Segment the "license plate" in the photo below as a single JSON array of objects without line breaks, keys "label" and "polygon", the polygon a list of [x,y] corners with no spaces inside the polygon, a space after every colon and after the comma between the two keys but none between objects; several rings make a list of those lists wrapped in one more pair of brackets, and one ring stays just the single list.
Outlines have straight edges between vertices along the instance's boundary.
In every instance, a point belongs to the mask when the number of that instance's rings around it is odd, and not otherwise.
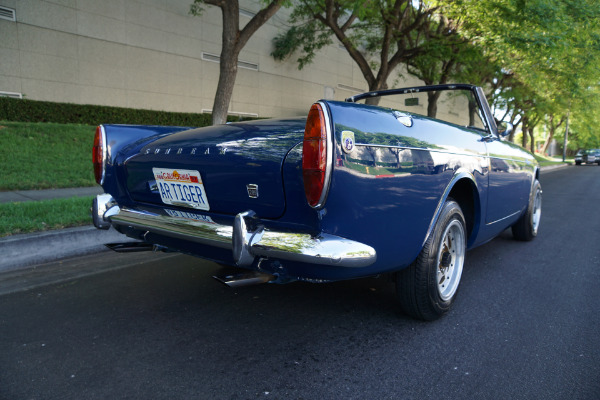
[{"label": "license plate", "polygon": [[196,221],[203,222],[209,224],[216,224],[212,219],[212,218],[206,215],[199,214],[177,210],[168,209],[164,209],[167,214],[172,217],[183,219]]},{"label": "license plate", "polygon": [[206,211],[210,209],[201,177],[199,172],[193,170],[152,168],[162,202],[166,204],[197,209]]}]

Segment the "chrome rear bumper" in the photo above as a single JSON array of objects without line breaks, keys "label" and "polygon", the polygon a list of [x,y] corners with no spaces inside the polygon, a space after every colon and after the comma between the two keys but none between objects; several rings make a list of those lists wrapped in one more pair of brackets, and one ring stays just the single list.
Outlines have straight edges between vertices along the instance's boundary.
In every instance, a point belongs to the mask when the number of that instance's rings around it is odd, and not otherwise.
[{"label": "chrome rear bumper", "polygon": [[323,233],[317,236],[301,233],[274,231],[265,228],[252,210],[237,214],[232,226],[139,211],[119,207],[109,194],[96,196],[92,209],[92,215],[95,226],[100,229],[107,229],[112,225],[135,229],[206,245],[232,250],[235,263],[241,267],[249,267],[256,258],[269,258],[315,264],[355,268],[369,266],[376,261],[376,251],[370,246],[337,236]]}]

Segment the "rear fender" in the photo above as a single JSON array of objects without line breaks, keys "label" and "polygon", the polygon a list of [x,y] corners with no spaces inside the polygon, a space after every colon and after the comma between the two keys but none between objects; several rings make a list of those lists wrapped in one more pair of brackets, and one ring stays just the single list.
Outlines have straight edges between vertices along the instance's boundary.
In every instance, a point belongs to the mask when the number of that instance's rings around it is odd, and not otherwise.
[{"label": "rear fender", "polygon": [[137,154],[142,147],[148,143],[168,135],[193,128],[187,127],[157,126],[129,125],[101,125],[105,133],[106,143],[106,154],[104,182],[102,186],[106,193],[111,193],[118,202],[128,197],[125,190],[119,183],[123,180],[116,179],[119,173],[119,165],[126,161],[128,155],[133,154]]},{"label": "rear fender", "polygon": [[426,243],[433,231],[443,208],[444,204],[450,197],[461,206],[467,227],[467,246],[472,245],[476,237],[481,225],[481,202],[479,188],[475,178],[471,172],[463,168],[456,170],[452,178],[446,187],[437,206],[428,228],[422,246]]},{"label": "rear fender", "polygon": [[[435,226],[447,197],[454,196],[464,204],[472,204],[465,216],[470,222],[468,245],[474,242],[481,227],[481,218],[487,198],[487,152],[480,133],[458,126],[440,123],[433,119],[411,114],[410,119],[385,108],[347,103],[327,102],[332,114],[336,150],[331,186],[327,202],[322,212],[321,226],[323,231],[370,245],[377,250],[377,260],[369,269],[374,274],[405,268],[416,258]],[[464,192],[470,195],[456,196]]]}]

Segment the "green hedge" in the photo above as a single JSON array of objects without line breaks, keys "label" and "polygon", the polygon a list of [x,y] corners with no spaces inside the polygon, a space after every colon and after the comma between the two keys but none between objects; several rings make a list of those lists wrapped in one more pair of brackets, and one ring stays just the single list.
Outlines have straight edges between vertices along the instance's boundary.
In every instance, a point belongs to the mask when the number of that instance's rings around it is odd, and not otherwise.
[{"label": "green hedge", "polygon": [[[147,110],[105,106],[50,102],[0,97],[0,120],[22,122],[43,122],[66,123],[94,125],[105,124],[130,124],[203,127],[211,125],[211,114],[183,113]],[[227,121],[240,121],[239,117],[229,116]]]}]

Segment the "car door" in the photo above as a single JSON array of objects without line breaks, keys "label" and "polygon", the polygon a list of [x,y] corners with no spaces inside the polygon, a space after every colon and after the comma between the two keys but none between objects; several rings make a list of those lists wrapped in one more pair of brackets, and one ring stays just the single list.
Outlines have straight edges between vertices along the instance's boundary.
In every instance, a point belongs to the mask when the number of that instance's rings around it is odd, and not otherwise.
[{"label": "car door", "polygon": [[527,204],[532,181],[533,164],[531,155],[519,146],[510,142],[496,138],[486,143],[489,160],[489,178],[488,200],[486,218],[486,223],[490,224],[504,220],[521,212]]}]

